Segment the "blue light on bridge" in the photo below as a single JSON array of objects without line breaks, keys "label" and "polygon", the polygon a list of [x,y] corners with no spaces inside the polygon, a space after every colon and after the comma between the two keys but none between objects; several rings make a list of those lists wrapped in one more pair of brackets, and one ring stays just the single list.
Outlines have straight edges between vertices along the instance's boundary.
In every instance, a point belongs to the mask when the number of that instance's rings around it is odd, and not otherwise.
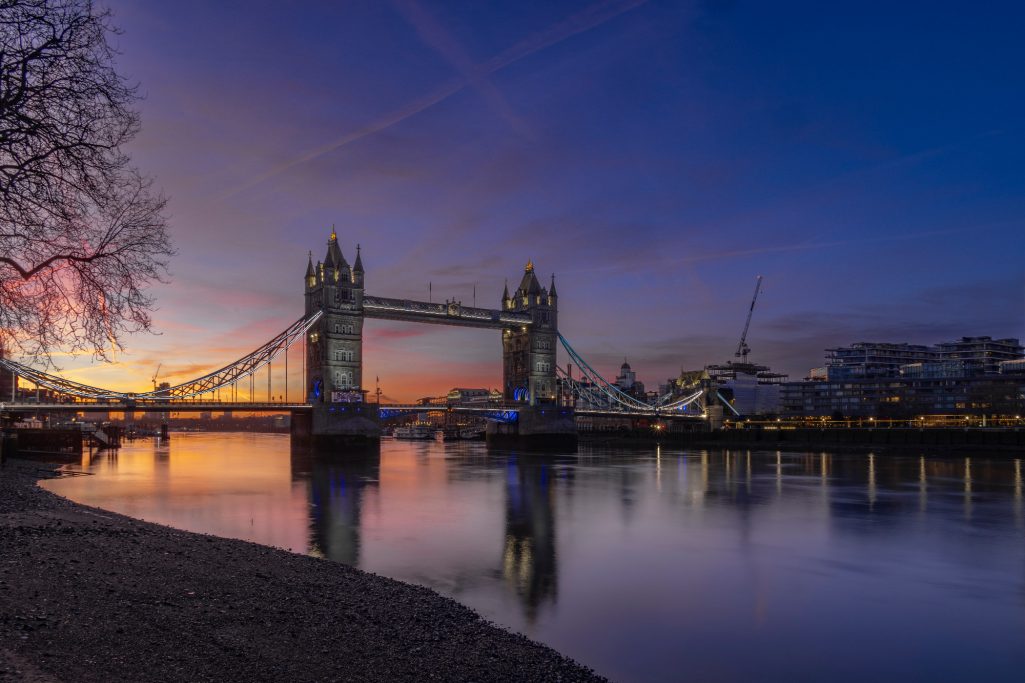
[{"label": "blue light on bridge", "polygon": [[515,410],[497,410],[495,411],[488,411],[485,415],[486,419],[496,422],[504,423],[508,424],[518,422],[519,412]]}]

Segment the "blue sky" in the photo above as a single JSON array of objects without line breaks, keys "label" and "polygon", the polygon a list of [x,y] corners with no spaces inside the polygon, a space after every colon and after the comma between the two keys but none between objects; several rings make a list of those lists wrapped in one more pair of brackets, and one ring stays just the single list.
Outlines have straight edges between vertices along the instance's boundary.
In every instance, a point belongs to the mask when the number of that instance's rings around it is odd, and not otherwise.
[{"label": "blue sky", "polygon": [[[125,2],[114,0],[121,68],[142,84],[143,130],[131,148],[135,160],[171,196],[172,232],[179,249],[170,284],[158,288],[157,336],[135,336],[117,366],[79,368],[77,378],[118,387],[148,379],[160,359],[172,381],[238,357],[299,317],[307,249],[322,257],[332,223],[350,260],[361,243],[370,293],[407,297],[452,297],[496,306],[505,279],[517,282],[529,257],[543,276],[558,274],[562,334],[608,376],[626,355],[642,380],[653,384],[681,370],[732,358],[756,276],[765,275],[764,289],[749,336],[752,358],[801,378],[829,346],[861,340],[935,342],[963,335],[1025,336],[1025,43],[1019,38],[1025,7],[1018,3],[509,2]],[[500,340],[488,332],[371,322],[367,327],[366,369],[396,399],[440,392],[454,385],[499,385]]]}]

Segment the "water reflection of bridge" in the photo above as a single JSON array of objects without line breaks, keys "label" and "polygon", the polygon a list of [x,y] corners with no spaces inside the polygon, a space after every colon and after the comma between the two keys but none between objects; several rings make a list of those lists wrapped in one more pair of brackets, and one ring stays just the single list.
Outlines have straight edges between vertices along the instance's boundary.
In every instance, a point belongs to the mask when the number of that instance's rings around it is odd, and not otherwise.
[{"label": "water reflection of bridge", "polygon": [[[523,604],[528,620],[533,620],[541,604],[557,599],[557,579],[555,517],[554,460],[550,458],[519,458],[511,454],[502,465],[504,481],[505,503],[503,538],[495,538],[501,550],[495,571],[513,590]],[[311,554],[356,567],[365,559],[362,555],[363,513],[368,497],[379,490],[381,475],[381,456],[378,450],[360,456],[326,457],[302,448],[293,448],[291,454],[291,477],[294,485],[305,484],[308,492],[310,547]]]},{"label": "water reflection of bridge", "polygon": [[505,538],[502,557],[502,575],[514,589],[524,604],[528,620],[533,621],[540,605],[545,602],[555,600],[557,595],[557,567],[554,478],[556,470],[551,459],[534,457],[520,458],[511,455],[506,463],[505,492]]},{"label": "water reflection of bridge", "polygon": [[293,448],[291,452],[292,477],[293,483],[306,482],[308,490],[309,510],[310,553],[351,566],[359,566],[361,545],[361,513],[366,492],[378,488],[380,473],[380,452],[376,451],[360,455],[348,455],[340,458],[318,457],[306,448]]}]

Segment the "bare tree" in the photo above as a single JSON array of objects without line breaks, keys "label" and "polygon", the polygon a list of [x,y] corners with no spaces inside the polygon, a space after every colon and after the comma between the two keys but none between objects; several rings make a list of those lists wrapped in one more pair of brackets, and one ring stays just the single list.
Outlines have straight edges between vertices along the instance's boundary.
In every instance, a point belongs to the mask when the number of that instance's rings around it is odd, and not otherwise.
[{"label": "bare tree", "polygon": [[165,200],[131,164],[123,148],[139,130],[138,91],[114,67],[115,54],[107,38],[116,33],[107,11],[97,11],[90,0],[0,0],[0,345],[46,361],[55,350],[86,351],[106,360],[127,333],[150,329],[153,301],[145,289],[155,281],[162,281],[173,249],[166,230]]}]

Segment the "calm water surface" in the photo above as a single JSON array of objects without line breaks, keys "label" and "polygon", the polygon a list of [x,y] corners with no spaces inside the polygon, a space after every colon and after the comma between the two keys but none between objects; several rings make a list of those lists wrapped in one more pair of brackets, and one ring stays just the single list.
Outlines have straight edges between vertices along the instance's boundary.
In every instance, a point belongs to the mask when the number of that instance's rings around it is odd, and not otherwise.
[{"label": "calm water surface", "polygon": [[384,441],[379,456],[327,459],[291,450],[287,435],[174,434],[169,444],[140,440],[115,455],[85,456],[84,468],[96,475],[49,481],[45,486],[74,500],[186,529],[245,539],[324,557],[395,578],[428,586],[557,649],[621,681],[1023,680],[1025,668],[1025,542],[1021,459],[941,458],[731,451],[607,450],[583,447],[578,455],[559,457],[488,451],[484,445]]}]

